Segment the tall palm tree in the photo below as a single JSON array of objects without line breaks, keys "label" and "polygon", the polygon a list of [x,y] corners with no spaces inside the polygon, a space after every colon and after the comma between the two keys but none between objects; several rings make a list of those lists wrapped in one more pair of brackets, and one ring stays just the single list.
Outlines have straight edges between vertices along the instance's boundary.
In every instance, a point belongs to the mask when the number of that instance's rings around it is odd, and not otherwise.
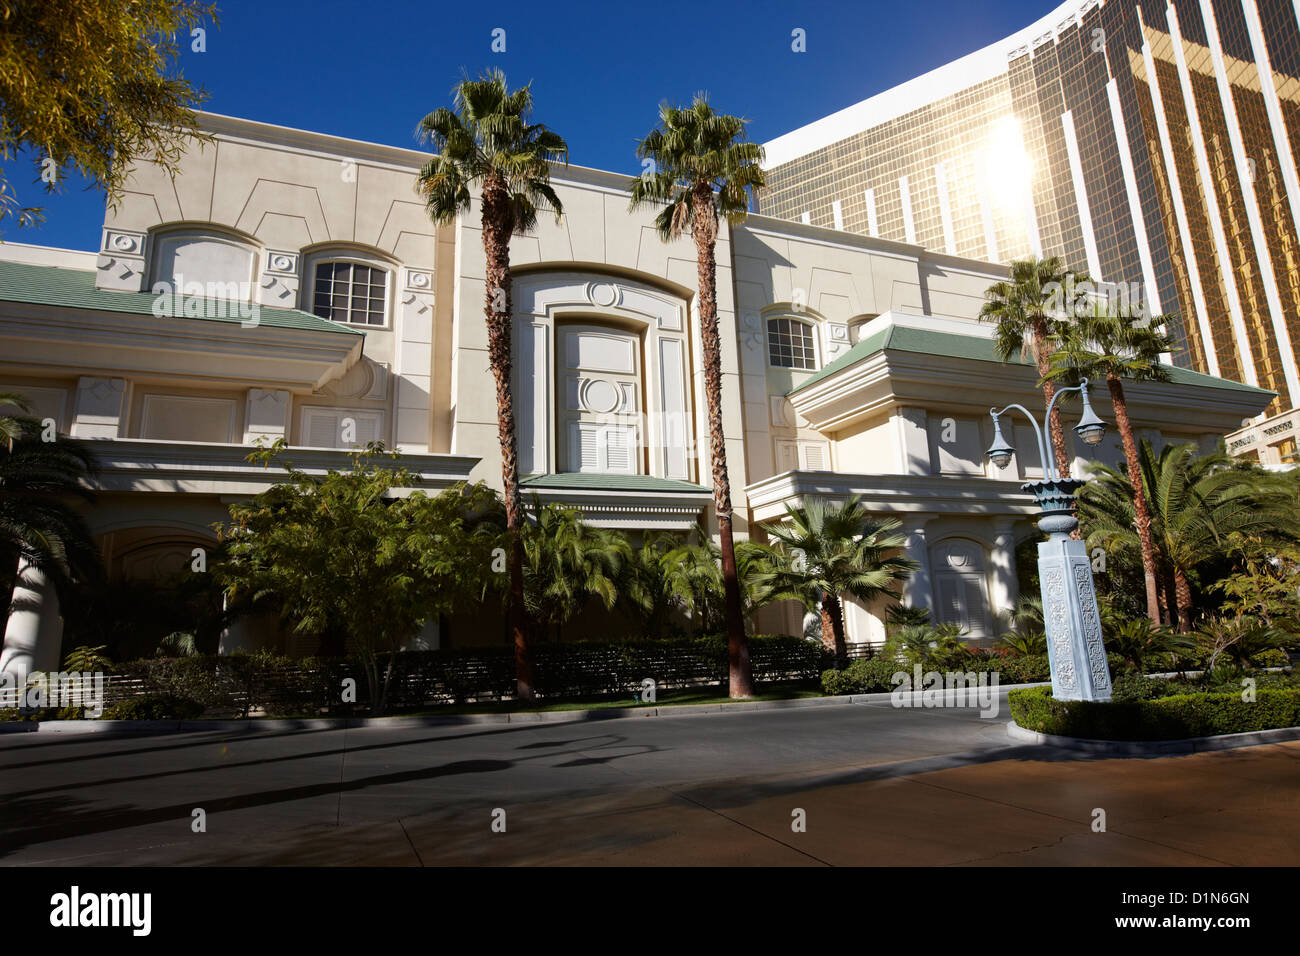
[{"label": "tall palm tree", "polygon": [[1106,381],[1125,455],[1126,467],[1132,486],[1136,529],[1138,534],[1145,584],[1148,620],[1157,625],[1161,622],[1155,550],[1137,446],[1124,392],[1123,381],[1169,381],[1169,373],[1160,363],[1160,355],[1173,349],[1173,341],[1155,326],[1138,323],[1138,317],[1123,311],[1112,311],[1099,307],[1093,313],[1082,316],[1059,331],[1057,351],[1050,358],[1052,367],[1049,378],[1069,386],[1077,385],[1082,378]]},{"label": "tall palm tree", "polygon": [[[1164,582],[1165,602],[1171,620],[1175,619],[1180,633],[1192,630],[1193,586],[1198,567],[1240,535],[1253,535],[1265,540],[1295,542],[1300,536],[1293,484],[1288,479],[1247,467],[1222,452],[1199,456],[1195,444],[1169,445],[1157,456],[1148,441],[1142,441],[1139,454],[1141,481],[1146,493],[1153,540]],[[1080,493],[1080,521],[1087,530],[1087,545],[1118,549],[1139,547],[1133,499],[1134,487],[1125,473],[1105,465],[1093,465],[1093,478]]]},{"label": "tall palm tree", "polygon": [[[83,444],[59,435],[54,441],[43,441],[41,421],[24,415],[0,414],[0,561],[13,574],[25,565],[39,571],[61,593],[74,581],[91,578],[99,569],[99,555],[84,519],[71,505],[72,500],[91,497],[82,480],[94,473],[94,458]],[[0,394],[0,407],[11,405],[24,412],[31,407],[22,395],[5,391]]]},{"label": "tall palm tree", "polygon": [[753,681],[744,626],[732,525],[732,508],[722,420],[720,353],[721,346],[717,320],[715,248],[721,214],[734,226],[746,217],[751,193],[764,187],[762,147],[745,139],[746,119],[714,112],[704,93],[697,94],[689,107],[660,106],[660,123],[638,144],[638,155],[654,165],[631,184],[631,208],[649,204],[664,205],[654,223],[665,242],[689,230],[696,245],[699,314],[712,465],[714,504],[718,522],[726,605],[729,664],[729,692],[732,697],[752,697]]},{"label": "tall palm tree", "polygon": [[896,585],[918,566],[900,553],[907,543],[904,535],[896,533],[902,524],[896,519],[872,517],[855,495],[839,506],[831,506],[819,499],[810,499],[798,508],[787,505],[787,522],[763,526],[769,535],[777,540],[781,565],[760,580],[770,588],[774,597],[798,599],[811,612],[820,610],[822,643],[841,663],[847,656],[841,594],[848,594],[866,603],[883,595],[898,596]]},{"label": "tall palm tree", "polygon": [[[1039,373],[1045,408],[1050,404],[1057,388],[1050,377],[1051,361],[1055,340],[1064,323],[1064,317],[1054,306],[1059,305],[1061,291],[1070,272],[1058,257],[1039,259],[1032,257],[1011,262],[1009,279],[994,284],[985,291],[986,301],[980,311],[980,320],[996,323],[995,349],[1002,361],[1030,355]],[[1054,408],[1048,425],[1053,452],[1061,467],[1062,477],[1068,477],[1070,470],[1059,408]],[[1075,282],[1087,281],[1086,274],[1074,273]]]},{"label": "tall palm tree", "polygon": [[440,108],[426,115],[417,128],[422,141],[431,143],[438,153],[420,171],[416,185],[434,222],[447,225],[471,207],[471,187],[480,186],[482,238],[486,260],[485,307],[489,360],[495,380],[507,526],[510,541],[508,621],[515,652],[517,697],[528,701],[534,698],[534,672],[528,640],[529,625],[524,600],[522,527],[525,517],[518,482],[516,430],[512,394],[510,237],[525,234],[536,226],[539,208],[549,208],[559,221],[563,206],[550,184],[550,164],[568,159],[568,146],[558,134],[531,120],[533,101],[530,85],[511,91],[501,70],[493,70],[472,81],[467,75],[452,92],[453,109]]}]

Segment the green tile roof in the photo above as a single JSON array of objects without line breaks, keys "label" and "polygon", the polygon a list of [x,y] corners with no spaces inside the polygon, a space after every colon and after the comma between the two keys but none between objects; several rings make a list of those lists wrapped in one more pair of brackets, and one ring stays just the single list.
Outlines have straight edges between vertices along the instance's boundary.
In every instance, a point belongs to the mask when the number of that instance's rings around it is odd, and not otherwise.
[{"label": "green tile roof", "polygon": [[709,493],[710,489],[684,481],[641,475],[627,475],[583,473],[538,474],[520,480],[521,487],[537,489],[596,490],[666,493]]},{"label": "green tile roof", "polygon": [[[0,300],[80,309],[151,315],[156,296],[149,292],[130,293],[94,288],[95,272],[0,260]],[[365,335],[361,330],[332,322],[301,310],[260,306],[257,315],[261,326],[328,332],[351,335]],[[203,308],[203,316],[175,316],[182,319],[235,323],[243,321],[237,312],[232,316],[209,314],[219,311],[217,301],[203,299],[205,303],[212,302],[212,308]]]},{"label": "green tile roof", "polygon": [[[938,330],[909,327],[890,324],[858,342],[846,353],[786,393],[793,394],[833,375],[880,351],[897,351],[912,352],[1003,364],[1002,360],[995,354],[993,339]],[[1166,365],[1171,381],[1180,384],[1248,392],[1263,395],[1275,395],[1271,391],[1173,366]],[[1029,361],[1016,355],[1005,364],[1030,365]]]}]

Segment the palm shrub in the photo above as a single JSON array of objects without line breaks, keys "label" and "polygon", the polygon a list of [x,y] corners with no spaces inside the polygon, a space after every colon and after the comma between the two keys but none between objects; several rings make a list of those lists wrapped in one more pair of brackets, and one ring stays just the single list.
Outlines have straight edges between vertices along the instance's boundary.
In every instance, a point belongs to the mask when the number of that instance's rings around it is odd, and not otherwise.
[{"label": "palm shrub", "polygon": [[1154,663],[1168,664],[1195,648],[1195,641],[1166,626],[1156,624],[1144,617],[1114,622],[1105,627],[1104,645],[1108,653],[1119,655],[1129,669],[1139,673],[1144,672]]},{"label": "palm shrub", "polygon": [[549,631],[553,628],[555,641],[562,639],[562,626],[592,600],[610,610],[619,596],[618,583],[633,558],[633,550],[625,536],[618,532],[596,528],[583,522],[578,511],[555,504],[534,507],[535,520],[526,525],[523,534],[525,560],[524,569],[524,590],[526,606],[532,619]]},{"label": "palm shrub", "polygon": [[763,526],[768,535],[775,539],[776,565],[760,579],[774,599],[797,599],[809,612],[820,611],[822,641],[840,663],[847,658],[841,594],[847,594],[866,604],[884,596],[898,597],[898,585],[917,565],[902,554],[906,538],[897,532],[901,525],[897,519],[871,516],[856,495],[836,507],[812,498],[799,507],[787,506],[785,522]]},{"label": "palm shrub", "polygon": [[[1221,452],[1201,455],[1194,444],[1168,445],[1157,455],[1149,442],[1142,441],[1139,457],[1158,563],[1163,580],[1162,595],[1168,613],[1183,633],[1193,629],[1194,589],[1201,568],[1226,551],[1236,536],[1255,536],[1269,542],[1295,542],[1300,534],[1293,482],[1247,466]],[[1125,472],[1097,463],[1091,467],[1093,477],[1079,494],[1079,513],[1089,546],[1118,551],[1136,551],[1140,548],[1133,502],[1134,488]]]},{"label": "palm shrub", "polygon": [[643,639],[681,638],[685,633],[679,622],[682,603],[673,591],[666,556],[681,544],[678,539],[665,532],[646,536],[639,547],[632,547],[631,558],[624,565],[618,584],[618,606],[629,630]]},{"label": "palm shrub", "polygon": [[1233,667],[1249,669],[1252,665],[1252,658],[1260,654],[1285,647],[1289,639],[1288,635],[1268,623],[1239,616],[1225,616],[1212,617],[1204,621],[1194,633],[1196,647],[1205,659],[1205,670],[1212,675],[1226,663]]},{"label": "palm shrub", "polygon": [[964,631],[954,622],[934,625],[916,625],[899,628],[886,642],[882,649],[881,656],[909,666],[921,665],[925,669],[947,669],[959,666],[972,655],[964,639]]},{"label": "palm shrub", "polygon": [[[689,615],[699,635],[727,634],[726,590],[720,546],[712,541],[703,527],[697,527],[694,541],[681,544],[664,553],[661,559],[668,587],[682,610]],[[742,622],[748,635],[754,632],[754,612],[773,599],[769,588],[762,583],[775,559],[772,548],[749,539],[735,543],[734,553],[742,608]]]},{"label": "palm shrub", "polygon": [[1000,636],[997,643],[997,647],[1006,652],[1008,656],[1015,657],[1043,655],[1047,653],[1047,641],[1045,632],[1040,630],[1011,630]]}]

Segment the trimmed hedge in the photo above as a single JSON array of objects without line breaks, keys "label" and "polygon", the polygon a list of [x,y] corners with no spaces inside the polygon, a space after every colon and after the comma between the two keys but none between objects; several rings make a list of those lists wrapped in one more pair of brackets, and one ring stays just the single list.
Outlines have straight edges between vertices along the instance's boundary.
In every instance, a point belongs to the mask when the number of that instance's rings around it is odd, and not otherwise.
[{"label": "trimmed hedge", "polygon": [[168,695],[150,695],[116,703],[106,708],[103,714],[103,719],[137,720],[183,720],[197,718],[203,711],[203,705],[190,699]]},{"label": "trimmed hedge", "polygon": [[[367,709],[369,692],[362,665],[357,659],[288,658],[259,653],[168,659],[144,659],[119,666],[107,681],[106,694],[110,705],[147,696],[181,698],[197,703],[205,716],[246,716],[254,710],[270,716],[344,714]],[[632,695],[647,677],[661,690],[724,683],[728,668],[726,640],[717,637],[692,640],[624,643],[534,644],[537,695],[546,699]],[[489,647],[399,653],[394,657],[387,702],[389,711],[413,710],[438,705],[511,698],[516,690],[513,648]],[[814,681],[830,661],[820,642],[784,635],[758,635],[749,639],[755,681]],[[343,703],[341,690],[347,678],[356,681],[356,703]],[[378,660],[381,681],[387,669],[388,657]]]},{"label": "trimmed hedge", "polygon": [[1090,739],[1130,741],[1169,740],[1300,726],[1300,689],[1257,689],[1254,702],[1243,701],[1240,693],[1215,693],[1181,694],[1153,699],[1105,703],[1081,701],[1058,701],[1052,697],[1050,688],[1013,689],[1008,696],[1012,718],[1023,728],[1049,734]]},{"label": "trimmed hedge", "polygon": [[[853,661],[844,670],[827,670],[820,675],[823,693],[830,695],[845,695],[893,691],[892,675],[901,670],[912,674],[912,666],[886,657],[875,657]],[[952,666],[922,665],[923,671],[955,671],[981,673],[997,673],[1000,684],[1035,683],[1050,680],[1050,666],[1046,655],[1028,655],[1017,657],[1009,657],[987,652],[975,652],[963,661]]]}]

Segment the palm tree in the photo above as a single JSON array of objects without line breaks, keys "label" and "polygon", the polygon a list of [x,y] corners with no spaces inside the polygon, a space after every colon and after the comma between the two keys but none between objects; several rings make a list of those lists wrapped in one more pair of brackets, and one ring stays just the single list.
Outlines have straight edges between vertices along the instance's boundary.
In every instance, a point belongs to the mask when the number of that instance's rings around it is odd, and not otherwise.
[{"label": "palm tree", "polygon": [[[69,504],[70,499],[91,497],[82,480],[94,472],[94,458],[83,444],[59,435],[54,441],[43,441],[41,421],[22,415],[0,415],[0,539],[0,561],[19,575],[26,566],[45,576],[58,591],[63,592],[73,581],[91,578],[99,569],[99,555],[85,521]],[[0,394],[0,407],[11,405],[24,412],[31,407],[24,396],[5,391]]]},{"label": "palm tree", "polygon": [[732,226],[745,219],[751,193],[764,187],[762,146],[745,140],[745,119],[715,112],[701,92],[687,109],[661,104],[659,125],[640,142],[637,154],[654,165],[631,184],[631,208],[647,204],[664,205],[654,223],[665,242],[689,230],[696,244],[699,313],[711,452],[714,502],[718,523],[726,604],[730,697],[752,697],[753,679],[744,627],[732,526],[732,509],[723,430],[721,401],[720,338],[717,321],[715,248],[721,214]]},{"label": "palm tree", "polygon": [[[1199,456],[1195,444],[1169,445],[1157,456],[1148,441],[1142,441],[1139,452],[1140,476],[1151,521],[1152,537],[1164,583],[1164,598],[1169,619],[1176,619],[1179,632],[1191,631],[1193,603],[1192,583],[1197,577],[1197,568],[1241,536],[1253,535],[1269,541],[1294,542],[1300,534],[1293,484],[1288,479],[1246,466],[1222,452]],[[1119,550],[1139,548],[1134,505],[1134,487],[1126,473],[1101,464],[1092,466],[1093,478],[1080,493],[1080,522],[1087,531],[1087,545]]]},{"label": "palm tree", "polygon": [[788,522],[764,526],[767,533],[778,541],[777,550],[782,560],[777,568],[759,580],[770,589],[774,598],[791,598],[799,601],[811,612],[820,610],[822,642],[840,663],[847,657],[840,593],[851,595],[866,604],[882,595],[898,596],[895,585],[917,566],[900,553],[905,546],[905,536],[895,533],[902,525],[897,519],[871,517],[855,495],[839,506],[832,507],[819,499],[810,499],[800,507],[786,506]]},{"label": "palm tree", "polygon": [[[1050,359],[1055,339],[1064,323],[1063,316],[1053,309],[1070,273],[1058,256],[1039,259],[1032,257],[1011,262],[1009,279],[994,284],[985,291],[986,301],[980,312],[980,320],[996,323],[995,350],[1004,362],[1015,356],[1031,355],[1037,369],[1046,407],[1050,405],[1055,392],[1055,385],[1049,376],[1051,371]],[[1065,478],[1069,476],[1069,463],[1059,409],[1053,408],[1049,424],[1051,446]],[[1075,281],[1086,281],[1086,274],[1074,273]],[[1047,461],[1043,465],[1046,475]]]},{"label": "palm tree", "polygon": [[1051,357],[1052,370],[1048,377],[1069,387],[1076,385],[1084,378],[1106,381],[1125,455],[1127,473],[1131,477],[1135,517],[1145,581],[1147,616],[1154,625],[1161,622],[1155,551],[1136,442],[1124,392],[1123,381],[1169,381],[1169,374],[1160,363],[1160,355],[1173,349],[1173,340],[1150,325],[1137,323],[1137,316],[1106,310],[1099,307],[1093,313],[1079,317],[1078,322],[1063,327],[1058,336],[1058,349]]},{"label": "palm tree", "polygon": [[[697,527],[698,543],[682,544],[666,552],[661,559],[668,588],[680,606],[691,615],[699,632],[705,635],[724,633],[728,623],[727,597],[722,568],[721,548],[713,542],[704,527]],[[759,583],[763,575],[771,570],[773,554],[768,545],[746,540],[738,543],[735,548],[736,577],[742,609],[742,623],[747,632],[752,629],[753,614],[772,599],[767,589]]]},{"label": "palm tree", "polygon": [[528,620],[524,601],[522,528],[524,517],[518,478],[516,431],[512,392],[510,237],[525,234],[536,226],[539,208],[549,207],[559,221],[563,208],[549,181],[551,162],[567,161],[568,149],[564,139],[543,125],[531,123],[533,104],[531,85],[511,91],[501,70],[493,70],[472,81],[467,75],[452,92],[454,109],[440,108],[426,115],[417,128],[421,140],[432,144],[438,154],[420,170],[416,185],[434,222],[447,225],[471,208],[471,187],[481,187],[481,224],[486,263],[485,314],[490,365],[495,379],[507,526],[510,540],[508,622],[515,651],[517,696],[526,701],[534,698],[534,673],[528,641]]},{"label": "palm tree", "polygon": [[633,559],[631,546],[622,534],[593,527],[583,522],[576,510],[552,504],[535,507],[536,523],[527,525],[522,535],[525,555],[524,586],[526,607],[534,620],[547,627],[553,626],[555,639],[560,639],[562,626],[591,600],[599,600],[607,609],[612,608],[619,595],[617,584],[625,566]]},{"label": "palm tree", "polygon": [[646,534],[639,548],[634,548],[631,560],[625,564],[619,584],[619,603],[630,628],[645,639],[659,639],[681,631],[674,624],[672,618],[680,603],[671,586],[668,565],[663,558],[679,545],[678,540],[668,533]]}]

